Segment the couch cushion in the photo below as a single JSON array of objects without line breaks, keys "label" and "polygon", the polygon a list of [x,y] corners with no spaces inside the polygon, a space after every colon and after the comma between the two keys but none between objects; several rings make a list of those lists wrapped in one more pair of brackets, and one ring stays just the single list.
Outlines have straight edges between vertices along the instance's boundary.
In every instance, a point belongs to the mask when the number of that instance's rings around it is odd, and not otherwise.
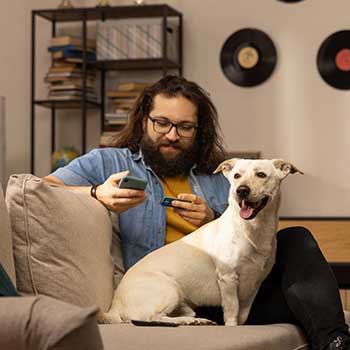
[{"label": "couch cushion", "polygon": [[1,241],[0,248],[0,263],[6,271],[10,278],[13,284],[16,285],[15,270],[13,256],[12,241],[10,223],[3,195],[2,187],[0,185],[0,243]]},{"label": "couch cushion", "polygon": [[42,350],[46,349],[55,350],[87,350],[98,350],[103,349],[103,346],[96,322],[96,317],[97,307],[91,307],[83,309],[48,297],[39,297],[7,298],[0,298],[0,349],[13,350]]},{"label": "couch cushion", "polygon": [[113,266],[110,253],[112,230],[109,214],[103,205],[86,194],[49,184],[35,176],[22,174],[11,176],[7,189],[6,200],[11,220],[14,245],[14,254],[18,289],[21,293],[44,294],[80,306],[87,306],[96,304],[104,311],[108,311],[113,295]]},{"label": "couch cushion", "polygon": [[114,324],[110,325],[99,325],[100,330],[105,350],[115,350],[116,348],[126,350],[132,350],[136,349],[149,350],[159,349],[176,350],[214,350],[253,350],[303,350],[308,349],[306,341],[300,329],[295,326],[287,324],[279,324],[259,326],[240,326],[236,327],[218,326],[191,326],[169,327],[136,327],[132,325],[120,324]]}]

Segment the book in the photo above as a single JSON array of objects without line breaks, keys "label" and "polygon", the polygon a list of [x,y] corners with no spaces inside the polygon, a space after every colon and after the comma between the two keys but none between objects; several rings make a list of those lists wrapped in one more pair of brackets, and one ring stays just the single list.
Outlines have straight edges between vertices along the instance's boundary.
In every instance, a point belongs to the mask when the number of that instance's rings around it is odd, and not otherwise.
[{"label": "book", "polygon": [[[83,46],[83,42],[82,38],[75,37],[71,36],[58,36],[60,37],[55,37],[51,38],[50,45],[51,46],[66,46],[68,45]],[[87,47],[95,49],[96,47],[96,41],[92,39],[87,39],[86,42]]]},{"label": "book", "polygon": [[[62,84],[58,84],[54,83],[55,84],[50,84],[49,89],[50,90],[64,90],[81,89],[81,91],[83,87],[83,83],[82,81],[72,82],[69,81],[65,82],[63,80]],[[93,86],[91,81],[89,79],[86,83],[86,86],[87,90],[93,90]]]},{"label": "book", "polygon": [[[61,80],[67,78],[76,78],[83,79],[83,76],[81,72],[57,72],[51,73],[49,71],[46,75],[45,80],[47,82],[58,80]],[[89,79],[93,79],[94,77],[93,72],[92,74],[89,70],[87,73],[87,78]]]},{"label": "book", "polygon": [[134,82],[129,82],[131,83],[123,83],[118,85],[118,91],[141,91],[150,84]]},{"label": "book", "polygon": [[48,100],[52,100],[65,101],[74,100],[81,101],[81,97],[79,96],[48,96]]},{"label": "book", "polygon": [[[48,79],[47,76],[44,80],[45,82],[50,84],[50,86],[58,86],[70,84],[74,84],[82,87],[83,81],[82,77],[74,78],[68,77],[58,78],[52,77]],[[86,85],[92,87],[94,83],[94,81],[93,79],[88,77],[86,80]]]},{"label": "book", "polygon": [[122,111],[124,112],[112,113],[106,113],[105,115],[105,119],[108,120],[124,120],[124,121],[128,120],[128,112],[126,111]]},{"label": "book", "polygon": [[[68,58],[63,58],[63,59],[65,62],[82,64],[83,63],[83,59],[81,58],[74,58],[66,57]],[[94,60],[89,60],[88,58],[88,61],[92,61]]]},{"label": "book", "polygon": [[[82,101],[81,96],[73,95],[55,96],[48,95],[48,100],[52,100],[65,101],[73,100]],[[96,98],[95,97],[91,97],[87,96],[87,98],[90,100],[94,100],[95,102]]]},{"label": "book", "polygon": [[124,120],[116,119],[114,120],[108,120],[106,124],[108,126],[121,125],[125,125],[127,122],[127,120]]},{"label": "book", "polygon": [[[82,96],[83,94],[82,90],[50,90],[49,92],[50,96],[61,96],[65,95],[66,96],[71,95]],[[86,94],[87,96],[96,97],[93,92],[89,91],[86,91]]]},{"label": "book", "polygon": [[120,97],[126,97],[137,98],[140,94],[140,92],[138,91],[122,91],[116,90],[118,91],[108,91],[107,93],[107,97],[111,98]]},{"label": "book", "polygon": [[133,98],[123,97],[120,97],[116,98],[110,98],[110,101],[115,104],[120,103],[128,103],[133,104],[135,102],[136,98],[132,97]]},{"label": "book", "polygon": [[52,63],[52,67],[55,68],[72,67],[78,67],[78,65],[76,63],[68,62],[61,60],[53,60]]},{"label": "book", "polygon": [[[64,51],[77,51],[81,52],[81,56],[83,52],[83,48],[81,46],[71,45],[66,45],[64,46],[49,46],[48,49],[49,52]],[[95,53],[95,51],[93,49],[87,48],[86,51],[87,55],[89,53]]]},{"label": "book", "polygon": [[[54,60],[59,59],[64,59],[68,60],[68,58],[70,62],[74,62],[81,63],[82,61],[83,54],[82,50],[78,49],[62,49],[54,51],[52,53],[52,57]],[[95,61],[96,59],[96,53],[92,52],[86,52],[86,57],[87,61]]]},{"label": "book", "polygon": [[119,104],[115,104],[115,107],[118,109],[123,109],[129,111],[133,108],[133,104],[121,103],[117,103]]},{"label": "book", "polygon": [[49,68],[49,72],[52,73],[62,73],[69,72],[78,73],[82,73],[82,69],[79,67],[75,66],[72,66],[68,67],[53,67]]},{"label": "book", "polygon": [[[81,91],[83,90],[82,87],[79,87],[73,84],[69,84],[71,85],[65,85],[51,86],[50,84],[49,89],[50,92],[59,91]],[[91,87],[88,87],[87,85],[86,90],[88,92],[92,92],[95,90]]]},{"label": "book", "polygon": [[48,72],[46,76],[48,78],[61,78],[70,77],[75,78],[77,77],[82,78],[82,73],[80,72],[58,72],[52,73]]},{"label": "book", "polygon": [[128,119],[118,118],[114,118],[116,119],[106,119],[106,125],[125,125],[127,123]]},{"label": "book", "polygon": [[112,114],[129,114],[130,111],[128,109],[120,108],[116,108]]}]

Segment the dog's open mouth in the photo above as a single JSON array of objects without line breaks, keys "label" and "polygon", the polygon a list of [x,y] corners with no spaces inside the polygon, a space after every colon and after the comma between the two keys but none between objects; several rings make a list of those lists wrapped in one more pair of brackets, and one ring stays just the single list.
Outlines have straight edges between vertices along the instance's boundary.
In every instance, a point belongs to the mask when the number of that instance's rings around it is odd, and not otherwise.
[{"label": "dog's open mouth", "polygon": [[245,219],[246,220],[250,220],[256,217],[256,216],[266,205],[268,201],[269,197],[268,196],[257,202],[251,202],[244,200],[243,200],[239,203],[240,209],[241,207],[240,214],[241,218]]}]

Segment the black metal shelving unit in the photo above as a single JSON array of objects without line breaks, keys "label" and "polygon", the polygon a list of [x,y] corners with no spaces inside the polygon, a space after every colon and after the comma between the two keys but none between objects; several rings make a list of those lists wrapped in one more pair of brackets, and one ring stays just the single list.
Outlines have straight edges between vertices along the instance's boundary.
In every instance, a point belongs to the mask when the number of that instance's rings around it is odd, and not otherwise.
[{"label": "black metal shelving unit", "polygon": [[[162,72],[164,77],[170,70],[178,69],[178,74],[182,77],[183,53],[182,49],[183,37],[183,21],[181,13],[168,5],[164,5],[118,6],[64,9],[45,9],[32,11],[31,32],[31,173],[35,173],[35,142],[36,138],[35,131],[35,118],[36,106],[47,108],[51,111],[51,152],[54,152],[56,145],[56,109],[77,109],[81,110],[82,135],[81,136],[81,149],[82,153],[86,153],[87,109],[100,109],[101,115],[101,130],[105,131],[105,96],[106,74],[108,71],[145,70],[158,70]],[[82,28],[83,50],[83,62],[82,66],[83,76],[83,81],[82,98],[68,101],[52,100],[40,100],[35,98],[36,78],[35,70],[36,64],[36,21],[38,17],[43,18],[51,22],[51,33],[52,37],[56,37],[56,31],[58,23],[77,22],[81,22]],[[102,60],[104,61],[87,62],[86,57],[87,35],[87,21],[104,21],[110,19],[145,18],[153,18],[157,17],[162,18],[162,58],[156,59]],[[167,56],[167,22],[169,17],[174,17],[178,18],[179,27],[178,46],[178,57],[177,62],[171,61]],[[88,65],[97,69],[100,73],[101,84],[100,93],[100,102],[92,101],[86,98],[86,89],[87,67]]]}]

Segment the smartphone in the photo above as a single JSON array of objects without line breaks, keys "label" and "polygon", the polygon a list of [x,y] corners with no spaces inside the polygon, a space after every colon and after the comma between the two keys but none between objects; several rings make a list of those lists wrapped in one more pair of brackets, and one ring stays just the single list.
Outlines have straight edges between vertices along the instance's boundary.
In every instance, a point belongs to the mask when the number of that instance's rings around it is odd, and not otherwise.
[{"label": "smartphone", "polygon": [[179,201],[190,203],[190,201],[184,200],[177,198],[169,197],[165,197],[161,200],[160,204],[163,206],[168,207],[173,207],[172,203],[174,200]]},{"label": "smartphone", "polygon": [[121,178],[121,179],[118,186],[119,188],[128,189],[144,190],[146,188],[147,184],[147,180],[146,180],[132,176],[125,176]]}]

